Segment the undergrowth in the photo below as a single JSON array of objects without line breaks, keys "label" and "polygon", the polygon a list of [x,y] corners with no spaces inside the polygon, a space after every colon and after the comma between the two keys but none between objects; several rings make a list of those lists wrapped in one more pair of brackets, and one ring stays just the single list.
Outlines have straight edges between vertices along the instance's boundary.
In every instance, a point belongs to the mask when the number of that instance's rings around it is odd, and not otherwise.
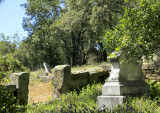
[{"label": "undergrowth", "polygon": [[[68,113],[91,112],[101,113],[102,112],[111,112],[106,109],[102,111],[99,110],[96,102],[97,96],[100,96],[102,91],[102,85],[104,84],[98,83],[96,84],[89,85],[85,88],[81,88],[83,89],[78,93],[75,91],[69,92],[71,93],[63,94],[61,97],[54,100],[51,100],[47,103],[40,103],[33,105],[28,105],[27,108],[27,112],[30,113],[56,113],[54,112]],[[150,84],[150,91],[142,96],[140,97],[129,97],[123,105],[124,106],[117,106],[117,108],[112,112],[117,113],[136,113],[134,112],[141,113],[156,113],[160,112],[160,83],[158,83],[154,81],[151,81],[146,83]]]},{"label": "undergrowth", "polygon": [[87,88],[82,88],[82,89],[78,95],[76,91],[73,91],[69,93],[65,94],[64,94],[59,98],[49,102],[46,104],[40,103],[36,105],[29,105],[26,107],[28,107],[27,111],[28,113],[37,112],[51,112],[49,113],[58,112],[84,112],[95,111],[97,108],[96,100],[97,96],[101,95],[101,92],[102,84],[99,83],[99,84],[88,85]]}]

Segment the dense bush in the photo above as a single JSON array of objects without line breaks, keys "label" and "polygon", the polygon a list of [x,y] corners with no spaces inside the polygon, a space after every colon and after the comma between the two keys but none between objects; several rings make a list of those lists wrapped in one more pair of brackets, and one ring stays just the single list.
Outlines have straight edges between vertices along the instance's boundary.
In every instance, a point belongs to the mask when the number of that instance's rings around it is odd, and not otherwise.
[{"label": "dense bush", "polygon": [[26,71],[28,69],[26,68],[16,59],[15,59],[11,53],[9,53],[5,55],[4,56],[1,52],[0,55],[0,79],[1,81],[3,77],[5,77],[14,72]]},{"label": "dense bush", "polygon": [[152,81],[149,82],[148,80],[148,84],[150,84],[150,92],[146,95],[152,100],[157,101],[157,102],[160,106],[160,82]]},{"label": "dense bush", "polygon": [[[6,77],[7,78],[9,74],[16,72],[25,71],[28,69],[26,68],[22,65],[21,64],[18,60],[13,57],[11,53],[5,54],[4,56],[1,52],[0,54],[0,84],[4,84],[2,83],[7,82],[7,81]],[[6,90],[4,86],[0,85],[0,113],[3,112],[9,112],[13,111],[13,109],[15,110],[20,107],[17,106],[19,106],[17,102],[15,101],[16,99],[12,93]]]},{"label": "dense bush", "polygon": [[9,112],[15,107],[14,103],[15,99],[13,95],[10,94],[12,93],[10,93],[7,91],[6,91],[5,87],[0,85],[0,112]]}]

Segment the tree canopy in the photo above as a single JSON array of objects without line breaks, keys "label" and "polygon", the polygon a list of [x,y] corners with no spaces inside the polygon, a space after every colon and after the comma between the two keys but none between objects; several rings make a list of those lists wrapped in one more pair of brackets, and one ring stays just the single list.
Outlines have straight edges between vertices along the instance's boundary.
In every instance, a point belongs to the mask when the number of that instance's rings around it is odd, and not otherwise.
[{"label": "tree canopy", "polygon": [[149,0],[103,0],[99,1],[91,0],[27,0],[27,2],[21,6],[26,10],[26,16],[23,20],[23,26],[24,30],[28,31],[28,37],[22,41],[17,46],[9,41],[1,41],[0,51],[5,54],[9,51],[13,54],[14,58],[18,59],[21,63],[28,67],[32,69],[40,68],[43,64],[43,62],[49,63],[51,67],[61,64],[69,64],[72,66],[87,64],[90,64],[90,60],[97,62],[106,61],[109,54],[114,50],[118,51],[125,50],[134,55],[140,58],[143,54],[148,56],[157,51],[159,47],[159,0],[147,1]]},{"label": "tree canopy", "polygon": [[[117,16],[122,15],[124,10],[123,7],[125,5],[124,0],[116,0],[112,3],[111,0],[104,0],[100,1],[90,0],[91,1],[85,0],[56,0],[28,0],[27,4],[23,4],[23,6],[26,10],[27,18],[24,18],[23,25],[24,29],[28,31],[29,35],[27,39],[32,47],[33,53],[36,60],[41,64],[45,61],[52,65],[63,63],[67,63],[73,66],[78,65],[86,64],[89,58],[96,55],[97,61],[106,61],[107,55],[105,50],[103,50],[103,46],[101,42],[97,41],[102,34],[103,29],[113,29],[117,24],[119,20]],[[88,55],[93,52],[92,56]],[[62,61],[60,62],[52,62],[54,61]],[[55,56],[52,54],[56,54]]]},{"label": "tree canopy", "polygon": [[107,51],[110,53],[115,50],[117,51],[121,51],[123,50],[128,51],[128,54],[131,54],[139,58],[139,59],[143,56],[141,55],[149,56],[154,53],[157,54],[160,47],[160,11],[160,2],[155,0],[156,1],[141,0],[140,4],[138,7],[130,8],[125,8],[125,12],[123,17],[119,24],[112,30],[113,29],[107,30],[106,29],[105,34],[102,38],[102,41]]}]

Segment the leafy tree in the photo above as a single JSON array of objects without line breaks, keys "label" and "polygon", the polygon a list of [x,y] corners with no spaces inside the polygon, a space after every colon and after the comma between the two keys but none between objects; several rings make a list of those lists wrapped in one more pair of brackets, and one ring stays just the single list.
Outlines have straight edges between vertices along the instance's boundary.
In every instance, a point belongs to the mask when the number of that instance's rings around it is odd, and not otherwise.
[{"label": "leafy tree", "polygon": [[[117,24],[118,20],[118,13],[120,16],[123,11],[122,7],[124,4],[123,0],[117,0],[113,2],[109,0],[98,1],[92,0],[91,1],[85,0],[73,0],[75,1],[66,0],[66,4],[65,5],[68,9],[66,13],[63,14],[60,18],[58,22],[59,31],[63,32],[63,34],[61,37],[65,45],[68,45],[65,51],[69,50],[69,52],[68,52],[70,55],[67,54],[68,58],[68,61],[72,62],[72,66],[79,64],[84,64],[87,59],[88,55],[89,52],[91,48],[96,48],[96,49],[100,48],[100,52],[98,53],[102,53],[104,54],[100,54],[102,59],[104,56],[103,60],[106,61],[107,56],[105,51],[102,52],[103,48],[103,46],[101,42],[100,41],[97,45],[96,41],[100,39],[97,38],[102,35],[102,30],[108,28],[106,29],[111,29]],[[81,59],[82,60],[77,60],[77,59]]]},{"label": "leafy tree", "polygon": [[2,32],[0,35],[0,52],[4,55],[8,53],[14,53],[15,49],[18,47],[19,41],[19,37],[18,33],[16,33],[12,36],[5,36]]},{"label": "leafy tree", "polygon": [[[95,37],[101,37],[99,36],[103,35],[103,30],[106,29],[112,29],[116,26],[119,21],[118,17],[123,15],[124,10],[123,7],[125,4],[124,0],[113,0],[115,1],[109,0],[104,0],[98,1],[92,0],[93,7],[92,10],[92,15],[90,21],[93,30],[95,35],[97,36]],[[107,60],[107,56],[106,51],[105,51],[103,46],[102,43],[99,38],[95,38],[100,42],[98,43],[100,48],[101,53],[103,53],[102,56],[103,56],[103,60],[105,61]]]},{"label": "leafy tree", "polygon": [[54,34],[51,30],[50,27],[56,20],[59,17],[60,13],[62,10],[60,6],[61,1],[57,0],[34,0],[28,0],[28,3],[22,5],[26,10],[26,14],[29,16],[26,18],[24,18],[23,23],[23,28],[28,31],[29,35],[30,36],[26,39],[29,41],[25,42],[31,45],[31,51],[32,49],[31,55],[34,60],[34,65],[41,65],[44,63],[42,62],[47,62],[52,66],[59,63],[57,62],[60,61],[61,57],[59,55],[59,48],[58,50],[59,44],[58,39],[56,39],[54,38]]},{"label": "leafy tree", "polygon": [[160,8],[160,4],[159,0],[152,1],[146,0],[141,0],[139,7],[131,8],[125,8],[125,13],[122,20],[120,22],[116,27],[114,30],[106,30],[105,34],[102,40],[103,43],[107,51],[110,52],[115,51],[113,50],[119,51],[123,50],[128,51],[128,54],[131,54],[141,59],[142,55],[149,56],[154,53],[156,54],[160,46],[160,22],[159,24],[160,18],[160,11],[159,13]]},{"label": "leafy tree", "polygon": [[[63,41],[62,46],[65,48],[63,48],[66,53],[66,57],[70,65],[74,66],[78,64],[81,65],[81,64],[86,63],[86,54],[91,44],[89,41],[93,42],[94,37],[91,29],[91,25],[89,23],[89,14],[91,11],[91,5],[89,1],[72,1],[66,0],[66,6],[68,9],[68,11],[62,15],[57,23],[57,28],[58,26],[61,32],[62,32],[61,39]],[[93,38],[90,38],[91,37]]]},{"label": "leafy tree", "polygon": [[15,34],[12,36],[7,36],[7,37],[3,34],[1,34],[0,37],[1,41],[0,39],[0,81],[3,77],[7,77],[10,74],[14,72],[17,72],[26,70],[26,68],[21,64],[19,60],[14,57],[13,53],[14,53],[17,46],[18,42],[14,41],[14,39],[18,39],[18,35],[16,34]]},{"label": "leafy tree", "polygon": [[[122,7],[125,5],[130,6],[123,0],[115,0],[114,2],[110,0],[95,1],[95,0],[64,0],[28,0],[28,3],[22,5],[26,10],[27,18],[24,18],[23,25],[24,29],[28,31],[29,35],[28,39],[32,49],[31,48],[35,61],[34,59],[35,64],[41,64],[45,61],[49,63],[49,64],[53,66],[59,63],[65,62],[73,66],[85,64],[89,58],[89,53],[93,50],[98,52],[94,53],[98,56],[98,61],[102,61],[102,60],[106,61],[107,55],[105,49],[103,52],[103,46],[101,41],[100,43],[99,38],[103,33],[103,29],[112,29],[116,26],[119,21],[118,17],[123,15],[123,11],[124,11]],[[56,60],[62,62],[52,62]],[[58,56],[57,58],[53,57],[54,55]],[[97,40],[99,41],[98,44]],[[133,2],[128,2],[131,3]]]}]

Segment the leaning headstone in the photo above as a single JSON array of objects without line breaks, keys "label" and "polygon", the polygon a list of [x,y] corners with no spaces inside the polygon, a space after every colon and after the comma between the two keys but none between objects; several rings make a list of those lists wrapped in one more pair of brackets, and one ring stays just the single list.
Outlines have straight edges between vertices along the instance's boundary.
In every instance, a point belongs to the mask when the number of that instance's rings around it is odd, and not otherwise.
[{"label": "leaning headstone", "polygon": [[[111,111],[118,105],[122,105],[125,100],[127,96],[131,96],[138,95],[142,94],[149,90],[149,85],[146,84],[143,77],[142,72],[141,64],[138,63],[136,58],[131,56],[130,56],[124,52],[119,52],[115,53],[115,52],[111,54],[116,54],[116,56],[110,57],[111,63],[111,69],[110,76],[107,80],[107,81],[102,87],[102,96],[98,96],[97,98],[99,109],[103,110],[103,109],[107,108],[111,110]],[[127,61],[124,59],[131,59],[131,61]]]},{"label": "leaning headstone", "polygon": [[18,100],[20,105],[27,105],[28,101],[28,92],[29,78],[29,74],[25,72],[20,72],[22,73],[12,73],[9,77],[9,79],[12,81],[7,84],[12,85],[16,85],[16,87],[18,90]]},{"label": "leaning headstone", "polygon": [[45,68],[47,74],[48,73],[52,73],[51,70],[50,65],[49,67],[49,63],[48,65],[45,61],[43,64]]}]

